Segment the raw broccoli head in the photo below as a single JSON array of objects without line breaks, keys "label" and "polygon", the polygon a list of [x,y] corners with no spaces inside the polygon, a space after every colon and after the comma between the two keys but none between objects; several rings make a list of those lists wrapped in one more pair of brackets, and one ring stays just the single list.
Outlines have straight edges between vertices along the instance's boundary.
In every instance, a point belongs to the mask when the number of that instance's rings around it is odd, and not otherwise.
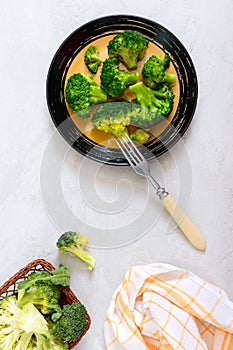
[{"label": "raw broccoli head", "polygon": [[174,94],[170,88],[167,84],[160,84],[158,90],[153,90],[143,84],[143,82],[140,82],[131,86],[130,89],[136,96],[136,103],[133,104],[133,111],[131,117],[132,123],[143,128],[147,128],[157,124],[164,120],[170,113],[172,111],[173,105]]},{"label": "raw broccoli head", "polygon": [[83,334],[87,326],[88,320],[87,312],[85,306],[79,302],[75,302],[77,303],[68,304],[63,307],[61,317],[54,323],[52,331],[53,335],[57,338],[62,339],[68,341],[74,341]]},{"label": "raw broccoli head", "polygon": [[118,34],[108,43],[108,51],[109,57],[118,57],[121,61],[125,63],[128,68],[137,68],[137,63],[143,58],[149,42],[143,35],[137,32],[133,31],[125,31]]},{"label": "raw broccoli head", "polygon": [[118,58],[109,58],[104,61],[100,77],[101,81],[101,85],[106,92],[110,95],[114,97],[117,97],[124,92],[129,85],[134,84],[137,82],[138,78],[138,72],[129,72],[122,70],[118,67]]},{"label": "raw broccoli head", "polygon": [[84,57],[84,61],[90,72],[94,74],[97,72],[99,66],[102,62],[102,60],[98,57],[99,53],[99,51],[98,46],[90,45],[85,52]]},{"label": "raw broccoli head", "polygon": [[108,133],[112,133],[116,137],[121,138],[127,131],[127,127],[131,122],[130,116],[131,112],[131,104],[127,102],[107,102],[109,103],[102,104],[95,113],[92,118],[92,122],[95,128],[99,130],[104,131]]},{"label": "raw broccoli head", "polygon": [[[20,306],[24,305],[29,302],[33,303],[42,313],[43,314],[50,314],[54,312],[59,312],[60,308],[59,304],[61,293],[60,287],[48,282],[47,283],[43,282],[38,282],[30,287],[23,296],[21,300],[20,301]],[[35,273],[30,276],[35,276],[36,274]]]},{"label": "raw broccoli head", "polygon": [[[12,296],[2,300],[0,304],[0,349],[27,349],[32,340],[36,338],[35,349],[49,349],[49,347],[42,347],[42,339],[44,342],[48,339],[50,335],[46,321],[42,315],[38,310],[32,303],[28,303],[21,308],[18,306],[16,297]],[[37,337],[41,339],[39,343],[37,341]]]},{"label": "raw broccoli head", "polygon": [[156,85],[162,82],[167,83],[172,86],[176,84],[176,75],[174,74],[169,74],[166,72],[166,68],[168,68],[170,63],[170,59],[169,55],[165,55],[164,59],[163,57],[152,55],[147,61],[144,65],[142,71],[142,75],[144,83],[149,87],[153,89],[156,88]]},{"label": "raw broccoli head", "polygon": [[60,252],[64,253],[69,253],[70,255],[78,257],[80,259],[88,265],[88,269],[92,270],[93,269],[95,264],[95,260],[90,253],[84,250],[83,247],[89,244],[89,240],[87,236],[85,236],[78,232],[74,232],[68,231],[70,232],[66,232],[60,236],[56,244],[60,251]]},{"label": "raw broccoli head", "polygon": [[65,90],[65,94],[67,103],[74,113],[78,113],[81,118],[88,118],[90,110],[89,108],[93,105],[107,101],[107,94],[103,90],[94,80],[93,76],[90,74],[80,73],[76,73],[71,76],[68,80]]},{"label": "raw broccoli head", "polygon": [[62,286],[66,287],[69,286],[70,282],[70,270],[65,267],[61,265],[58,268],[50,272],[44,271],[38,271],[31,274],[30,274],[26,280],[22,281],[18,284],[18,299],[20,303],[25,294],[30,288],[44,283],[47,284],[52,284],[58,286]]}]

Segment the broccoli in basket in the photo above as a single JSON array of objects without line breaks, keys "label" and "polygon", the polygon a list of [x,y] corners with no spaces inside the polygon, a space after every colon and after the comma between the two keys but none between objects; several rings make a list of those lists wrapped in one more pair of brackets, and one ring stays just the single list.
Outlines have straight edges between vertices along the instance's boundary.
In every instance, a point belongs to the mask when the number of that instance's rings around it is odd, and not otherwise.
[{"label": "broccoli in basket", "polygon": [[89,240],[87,236],[85,236],[78,232],[73,232],[69,231],[64,233],[59,237],[59,238],[56,244],[60,251],[60,252],[65,253],[69,253],[70,255],[78,257],[80,259],[88,265],[88,269],[91,270],[93,269],[95,264],[95,260],[93,256],[87,251],[83,249],[83,247],[89,244]]},{"label": "broccoli in basket", "polygon": [[137,63],[143,58],[145,53],[148,46],[149,41],[141,34],[137,32],[133,31],[125,31],[118,34],[108,43],[108,53],[109,57],[116,57],[120,59],[129,69],[133,68],[137,68]]},{"label": "broccoli in basket", "polygon": [[133,111],[131,115],[131,120],[133,124],[142,128],[147,128],[157,124],[164,120],[170,113],[172,111],[173,105],[174,94],[170,88],[167,84],[160,84],[157,90],[153,90],[143,84],[143,82],[138,82],[137,84],[130,86],[130,90],[136,95],[136,100],[133,101]]},{"label": "broccoli in basket", "polygon": [[98,46],[90,45],[85,52],[84,57],[84,61],[90,72],[94,74],[97,72],[99,66],[102,62],[102,60],[98,57],[99,51]]},{"label": "broccoli in basket", "polygon": [[166,83],[172,86],[176,84],[176,75],[174,74],[170,74],[166,72],[166,68],[168,68],[170,63],[170,56],[166,54],[164,58],[161,58],[163,57],[152,55],[147,61],[144,65],[142,71],[142,75],[144,83],[149,87],[153,89],[160,83]]},{"label": "broccoli in basket", "polygon": [[87,313],[86,309],[82,303],[78,302],[73,303],[65,305],[62,310],[61,316],[53,325],[52,332],[55,337],[64,340],[68,341],[72,341],[76,339],[83,334],[86,328],[88,321]]},{"label": "broccoli in basket", "polygon": [[113,97],[117,97],[125,91],[127,87],[128,86],[136,83],[138,79],[138,72],[129,72],[122,70],[118,67],[118,58],[109,58],[104,61],[100,77],[101,81],[101,85],[106,92]]},{"label": "broccoli in basket", "polygon": [[68,80],[65,91],[66,100],[73,112],[77,113],[82,118],[89,118],[90,107],[99,103],[106,102],[107,100],[107,95],[105,91],[95,82],[93,76],[90,74],[80,73],[76,73],[71,76]]}]

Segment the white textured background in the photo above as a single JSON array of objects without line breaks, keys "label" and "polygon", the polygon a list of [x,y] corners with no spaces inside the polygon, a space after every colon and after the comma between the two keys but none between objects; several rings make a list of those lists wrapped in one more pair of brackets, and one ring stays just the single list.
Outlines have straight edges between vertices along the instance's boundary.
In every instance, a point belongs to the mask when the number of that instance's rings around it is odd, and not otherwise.
[{"label": "white textured background", "polygon": [[[42,257],[56,265],[60,262],[71,268],[71,284],[80,299],[86,306],[92,318],[91,329],[79,345],[80,350],[104,350],[103,329],[104,312],[114,291],[131,265],[155,262],[166,262],[187,268],[223,288],[233,299],[233,185],[232,181],[233,115],[233,29],[232,24],[233,2],[229,0],[216,1],[192,0],[114,1],[44,0],[1,1],[0,20],[0,94],[1,116],[0,139],[0,223],[1,231],[0,284],[31,260]],[[49,140],[53,137],[55,129],[48,113],[45,96],[45,85],[48,68],[57,48],[71,32],[89,20],[109,14],[131,14],[149,18],[161,24],[177,36],[189,52],[196,68],[199,84],[199,98],[195,116],[184,138],[184,145],[176,145],[172,151],[175,156],[175,162],[181,164],[188,151],[191,162],[192,188],[187,188],[186,193],[192,192],[187,213],[199,227],[207,241],[207,252],[201,253],[192,248],[178,230],[169,235],[165,233],[168,217],[164,212],[152,228],[140,239],[129,245],[115,249],[90,249],[96,259],[96,269],[90,273],[82,263],[70,257],[59,256],[55,243],[62,230],[48,216],[41,196],[40,181],[41,162]],[[63,190],[68,203],[79,213],[82,220],[96,226],[106,225],[120,228],[125,221],[120,222],[110,215],[103,216],[92,210],[79,194],[89,190],[91,186],[79,170],[83,167],[83,157],[71,150],[63,165]],[[121,175],[129,178],[130,171],[125,169],[121,172],[111,167],[101,167],[102,181],[96,180],[96,185],[104,200],[116,200],[113,194],[115,185]],[[176,173],[171,154],[161,156],[160,163],[167,187],[175,195],[179,189],[181,174]],[[137,199],[138,212],[133,206],[127,215],[131,218],[140,215],[140,199],[145,200],[142,186],[147,191],[146,183],[132,175]],[[151,191],[150,203],[154,208],[155,218],[160,208]],[[86,161],[92,172],[98,172],[99,168],[93,161]],[[62,138],[56,137],[57,147],[66,147]],[[78,189],[76,174],[81,175],[82,189]],[[54,202],[54,210],[59,214],[59,203]],[[156,174],[156,166],[152,164],[152,171]],[[53,157],[57,157],[55,148]]]}]

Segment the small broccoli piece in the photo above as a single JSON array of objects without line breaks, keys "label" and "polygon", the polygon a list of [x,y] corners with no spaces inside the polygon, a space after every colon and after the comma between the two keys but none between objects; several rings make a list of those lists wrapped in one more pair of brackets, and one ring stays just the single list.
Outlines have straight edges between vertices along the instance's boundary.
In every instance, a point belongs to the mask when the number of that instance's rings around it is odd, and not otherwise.
[{"label": "small broccoli piece", "polygon": [[130,134],[130,137],[132,140],[141,144],[143,144],[147,143],[151,135],[152,134],[148,131],[144,129],[139,128],[137,129],[136,129],[134,133]]},{"label": "small broccoli piece", "polygon": [[64,252],[77,257],[87,264],[89,270],[93,269],[95,264],[95,260],[93,256],[88,252],[83,249],[83,247],[89,244],[89,240],[87,236],[85,236],[78,232],[73,232],[69,231],[62,234],[59,238],[56,244],[60,251],[60,252],[64,253]]},{"label": "small broccoli piece", "polygon": [[130,125],[131,121],[130,117],[131,113],[131,104],[127,102],[109,102],[101,105],[98,109],[94,114],[92,118],[92,122],[95,128],[102,131],[113,134],[116,137],[122,137],[127,131],[127,126]]},{"label": "small broccoli piece", "polygon": [[69,286],[70,282],[70,273],[69,269],[68,269],[62,265],[61,264],[58,268],[50,272],[44,271],[38,271],[31,274],[30,274],[26,280],[22,281],[18,284],[18,299],[20,303],[25,294],[31,287],[36,286],[41,283],[52,284],[58,286],[60,285],[65,287]]},{"label": "small broccoli piece", "polygon": [[134,84],[137,82],[139,76],[138,72],[129,72],[122,70],[118,67],[118,58],[109,58],[104,61],[100,77],[101,81],[101,85],[106,92],[113,97],[117,97],[124,92],[129,85]]},{"label": "small broccoli piece", "polygon": [[133,107],[133,111],[131,117],[132,124],[139,126],[143,128],[147,128],[157,124],[164,120],[170,113],[172,111],[173,105],[174,94],[170,88],[167,84],[159,84],[159,90],[153,90],[143,84],[143,82],[138,82],[138,83],[130,87],[130,89],[136,96],[136,104],[134,100]]},{"label": "small broccoli piece", "polygon": [[168,68],[170,63],[170,57],[169,55],[165,55],[164,59],[163,57],[152,55],[147,61],[144,65],[142,70],[142,74],[143,80],[146,85],[152,89],[156,88],[157,84],[162,83],[160,82],[166,83],[172,86],[176,84],[176,75],[174,74],[170,74],[166,72],[166,68]]},{"label": "small broccoli piece", "polygon": [[[19,303],[20,307],[28,303],[29,302],[33,303],[42,313],[43,314],[50,314],[54,312],[59,312],[60,308],[59,304],[61,293],[60,287],[51,283],[49,283],[39,282],[29,288],[23,296]],[[32,274],[35,275],[37,274]]]},{"label": "small broccoli piece", "polygon": [[108,43],[108,53],[109,57],[115,57],[119,58],[123,62],[124,62],[129,69],[133,68],[137,68],[137,63],[143,58],[148,47],[149,41],[141,34],[137,32],[133,31],[125,31],[118,34]]},{"label": "small broccoli piece", "polygon": [[68,80],[65,90],[65,94],[67,103],[74,113],[78,113],[81,118],[88,118],[90,111],[90,107],[99,103],[106,102],[107,100],[107,95],[105,91],[95,82],[93,76],[90,74],[80,73],[76,73],[71,76]]},{"label": "small broccoli piece", "polygon": [[102,62],[102,60],[98,57],[99,53],[99,49],[98,46],[90,45],[85,52],[84,57],[84,61],[90,72],[94,74],[97,72],[99,66]]},{"label": "small broccoli piece", "polygon": [[83,334],[87,326],[88,320],[87,312],[85,306],[79,302],[74,303],[65,305],[62,310],[62,314],[60,318],[54,323],[52,332],[55,337],[67,341],[73,341],[79,337]]}]

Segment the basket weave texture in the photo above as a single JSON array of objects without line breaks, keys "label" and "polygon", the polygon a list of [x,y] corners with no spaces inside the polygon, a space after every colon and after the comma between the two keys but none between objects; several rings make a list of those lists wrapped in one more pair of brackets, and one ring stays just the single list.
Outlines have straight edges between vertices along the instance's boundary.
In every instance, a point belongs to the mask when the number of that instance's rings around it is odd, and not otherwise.
[{"label": "basket weave texture", "polygon": [[[26,279],[28,275],[33,272],[40,271],[46,271],[50,272],[56,268],[49,262],[44,259],[36,259],[29,263],[23,268],[21,269],[8,280],[0,287],[0,300],[7,296],[17,294],[17,287],[19,282]],[[61,306],[67,304],[71,304],[75,302],[79,302],[79,300],[69,287],[61,287]],[[90,326],[91,320],[89,314],[87,313],[88,320],[86,328],[82,335],[74,341],[68,343],[69,349],[73,349],[77,345],[88,330]]]}]

